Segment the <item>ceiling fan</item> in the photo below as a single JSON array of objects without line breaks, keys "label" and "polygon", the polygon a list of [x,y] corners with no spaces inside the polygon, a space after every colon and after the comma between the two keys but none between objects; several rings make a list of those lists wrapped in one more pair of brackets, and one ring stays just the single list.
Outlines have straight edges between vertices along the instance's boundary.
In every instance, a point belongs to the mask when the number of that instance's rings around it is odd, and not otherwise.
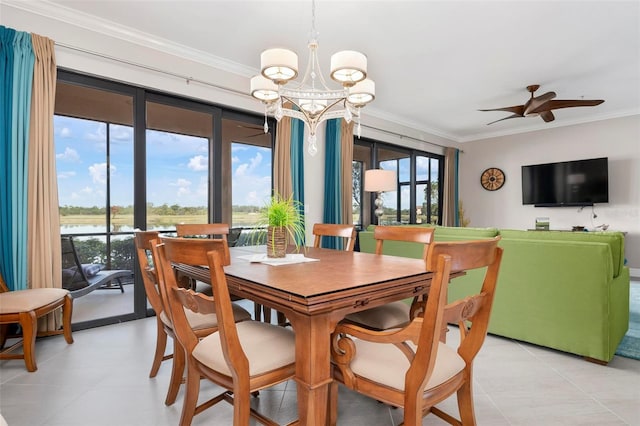
[{"label": "ceiling fan", "polygon": [[538,115],[546,122],[552,122],[555,118],[551,110],[565,108],[591,106],[595,106],[604,102],[604,100],[553,100],[556,96],[555,92],[548,92],[539,96],[534,96],[534,92],[539,89],[540,85],[531,85],[526,87],[531,95],[530,99],[523,105],[490,109],[482,109],[478,111],[504,111],[514,113],[504,118],[486,124],[489,125],[501,121],[513,118],[518,118]]}]

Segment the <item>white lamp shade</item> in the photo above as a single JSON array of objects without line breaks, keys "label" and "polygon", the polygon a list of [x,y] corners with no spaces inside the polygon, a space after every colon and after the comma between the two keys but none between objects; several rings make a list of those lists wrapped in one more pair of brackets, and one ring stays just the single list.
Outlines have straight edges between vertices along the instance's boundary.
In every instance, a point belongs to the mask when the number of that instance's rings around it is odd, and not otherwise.
[{"label": "white lamp shade", "polygon": [[295,78],[298,74],[298,57],[296,53],[290,50],[281,48],[274,48],[263,51],[261,55],[261,72],[263,76],[278,84],[283,84]]},{"label": "white lamp shade", "polygon": [[264,102],[271,102],[276,100],[279,98],[278,87],[274,82],[268,79],[261,75],[258,75],[251,78],[250,83],[250,94],[254,97]]},{"label": "white lamp shade", "polygon": [[349,88],[349,92],[347,97],[347,101],[352,104],[358,106],[362,106],[374,100],[375,96],[375,85],[374,80],[366,79]]},{"label": "white lamp shade", "polygon": [[299,99],[299,106],[310,114],[312,115],[317,114],[324,110],[327,106],[327,100]]},{"label": "white lamp shade", "polygon": [[374,192],[395,191],[397,188],[397,183],[396,172],[391,170],[373,169],[365,170],[364,181],[364,190],[368,192]]},{"label": "white lamp shade", "polygon": [[348,87],[365,79],[367,74],[367,56],[357,51],[346,50],[335,53],[331,58],[331,62],[330,75],[332,79]]}]

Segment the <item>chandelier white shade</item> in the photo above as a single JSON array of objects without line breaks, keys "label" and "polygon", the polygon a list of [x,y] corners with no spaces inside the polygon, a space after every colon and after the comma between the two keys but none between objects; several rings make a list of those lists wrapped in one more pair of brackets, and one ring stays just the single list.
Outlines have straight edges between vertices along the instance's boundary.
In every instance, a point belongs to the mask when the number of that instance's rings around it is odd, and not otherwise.
[{"label": "chandelier white shade", "polygon": [[375,99],[375,83],[367,77],[367,57],[360,52],[349,50],[340,51],[332,55],[330,63],[330,77],[342,87],[335,89],[329,88],[319,68],[317,51],[318,47],[317,34],[315,27],[315,2],[312,1],[312,24],[311,39],[308,44],[309,54],[307,67],[300,82],[294,82],[299,74],[298,57],[295,52],[282,48],[271,48],[262,52],[260,74],[250,79],[250,94],[265,104],[265,133],[268,129],[266,115],[271,114],[279,121],[284,116],[301,119],[306,125],[309,133],[308,151],[312,156],[317,152],[316,139],[316,130],[319,123],[331,118],[343,118],[350,123],[355,117],[358,125],[355,133],[360,137],[360,109]]}]

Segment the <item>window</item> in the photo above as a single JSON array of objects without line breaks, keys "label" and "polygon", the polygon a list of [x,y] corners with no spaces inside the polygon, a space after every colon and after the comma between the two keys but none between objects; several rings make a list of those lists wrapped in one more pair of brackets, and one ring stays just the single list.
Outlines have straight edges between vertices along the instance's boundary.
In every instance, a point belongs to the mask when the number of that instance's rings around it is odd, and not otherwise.
[{"label": "window", "polygon": [[147,230],[172,231],[177,223],[207,223],[209,216],[210,172],[209,150],[213,134],[213,114],[190,109],[185,106],[175,106],[153,101],[146,101],[146,226]]},{"label": "window", "polygon": [[[234,226],[253,225],[251,213],[259,208],[271,192],[273,132],[263,133],[263,118],[204,103],[148,91],[144,89],[58,69],[54,128],[62,234],[72,234],[79,255],[84,263],[101,263],[113,269],[127,269],[138,275],[138,268],[134,262],[133,233],[136,228],[172,233],[177,223],[224,222]],[[79,329],[143,317],[150,314],[141,280],[137,277],[126,282],[125,293],[95,291],[74,301],[74,326]],[[106,292],[118,297],[114,308],[103,299]],[[269,118],[269,129],[275,129],[275,120]]]},{"label": "window", "polygon": [[228,222],[235,228],[244,228],[256,226],[257,213],[271,195],[272,181],[272,132],[265,133],[262,124],[256,124],[233,118],[223,118],[223,129],[222,133],[223,145],[223,179],[227,179],[230,186],[230,191],[225,191],[224,200],[229,209],[225,209],[225,213],[230,215]]},{"label": "window", "polygon": [[[422,223],[441,224],[442,220],[441,210],[442,186],[444,156],[389,145],[366,139],[355,141],[354,146],[353,177],[354,199],[354,223],[364,226],[373,222],[372,207],[372,198],[375,194],[359,192],[355,190],[363,187],[363,171],[369,169],[369,164],[378,164],[374,168],[378,168],[395,171],[397,178],[397,190],[385,192],[382,196],[384,213],[381,218],[381,224],[415,224]],[[356,217],[361,220],[356,221]]]},{"label": "window", "polygon": [[[100,264],[109,269],[134,270],[132,233],[134,222],[134,169],[133,96],[129,93],[58,82],[54,120],[54,138],[56,158],[61,234],[74,236],[75,247],[82,263]],[[82,320],[98,319],[105,314],[91,307],[91,298],[88,294],[75,302],[73,323],[80,313],[86,312]],[[125,299],[109,315],[123,315],[134,312],[133,298]]]}]

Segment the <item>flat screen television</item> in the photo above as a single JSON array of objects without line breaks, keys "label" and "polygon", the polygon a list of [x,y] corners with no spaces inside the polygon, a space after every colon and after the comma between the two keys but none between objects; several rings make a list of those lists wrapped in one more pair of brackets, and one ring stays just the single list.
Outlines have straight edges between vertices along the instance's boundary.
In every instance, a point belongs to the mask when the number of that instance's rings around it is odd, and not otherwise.
[{"label": "flat screen television", "polygon": [[534,205],[538,207],[588,206],[598,203],[608,203],[608,157],[591,159],[522,166],[522,199],[524,205]]}]

